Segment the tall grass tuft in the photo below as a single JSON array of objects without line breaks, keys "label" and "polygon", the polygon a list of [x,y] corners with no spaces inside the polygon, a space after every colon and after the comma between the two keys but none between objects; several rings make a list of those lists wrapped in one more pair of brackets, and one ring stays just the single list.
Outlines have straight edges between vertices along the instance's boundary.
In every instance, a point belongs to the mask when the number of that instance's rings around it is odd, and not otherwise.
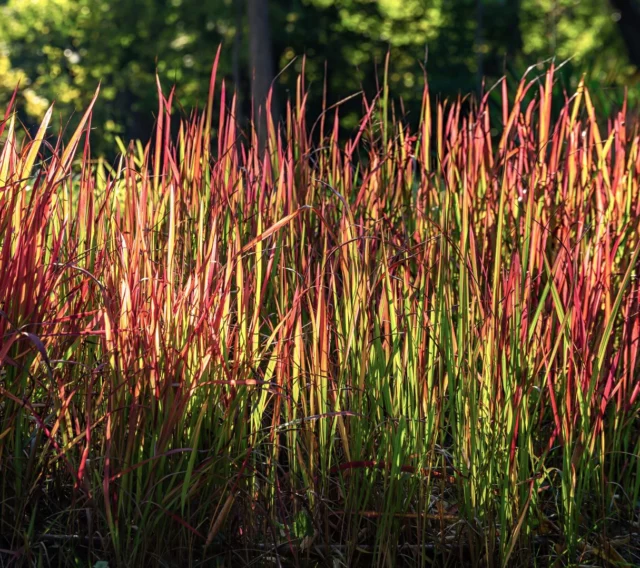
[{"label": "tall grass tuft", "polygon": [[91,565],[102,559],[112,566],[204,566],[269,562],[281,565],[597,565],[638,563],[640,413],[640,135],[628,122],[626,106],[612,117],[599,117],[583,84],[555,114],[553,67],[541,78],[526,77],[512,90],[503,82],[472,106],[463,101],[433,103],[426,85],[419,129],[408,128],[385,88],[379,99],[362,99],[363,118],[355,134],[342,144],[338,137],[339,107],[329,107],[315,123],[305,113],[307,94],[302,76],[280,126],[269,121],[264,152],[253,131],[244,136],[235,122],[236,98],[216,82],[214,68],[206,111],[178,121],[159,84],[157,124],[150,143],[126,146],[113,166],[90,156],[91,107],[66,145],[49,131],[50,109],[34,138],[22,132],[11,105],[0,127],[0,560],[6,566]]}]

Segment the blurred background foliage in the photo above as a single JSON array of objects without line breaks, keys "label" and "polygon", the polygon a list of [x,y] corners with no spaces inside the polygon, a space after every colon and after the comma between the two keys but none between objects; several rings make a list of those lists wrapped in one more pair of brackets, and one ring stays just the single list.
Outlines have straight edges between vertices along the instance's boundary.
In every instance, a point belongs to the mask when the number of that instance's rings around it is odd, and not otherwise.
[{"label": "blurred background foliage", "polygon": [[[5,106],[18,82],[20,119],[32,129],[54,100],[59,126],[65,129],[88,103],[99,81],[103,85],[94,118],[94,149],[99,153],[111,151],[115,136],[145,140],[151,131],[156,107],[155,76],[157,71],[165,89],[175,84],[179,103],[185,111],[204,104],[212,62],[219,44],[223,45],[220,69],[228,87],[236,88],[241,100],[239,120],[250,115],[252,61],[257,72],[275,75],[280,108],[292,91],[305,54],[307,84],[314,84],[310,101],[312,115],[320,112],[325,80],[330,104],[361,90],[374,94],[379,86],[381,65],[388,50],[392,51],[389,80],[394,98],[400,100],[409,120],[415,119],[422,95],[423,69],[426,65],[432,95],[445,97],[479,90],[503,75],[518,78],[529,65],[555,58],[556,63],[571,59],[562,69],[562,80],[570,92],[585,71],[602,107],[619,105],[626,85],[633,103],[638,96],[640,39],[633,37],[640,34],[640,2],[629,0],[0,0],[0,106]],[[342,114],[342,128],[353,128],[362,112],[357,97],[346,104]],[[271,70],[251,55],[266,54],[274,62]],[[265,10],[262,16],[250,17],[252,7]]]}]

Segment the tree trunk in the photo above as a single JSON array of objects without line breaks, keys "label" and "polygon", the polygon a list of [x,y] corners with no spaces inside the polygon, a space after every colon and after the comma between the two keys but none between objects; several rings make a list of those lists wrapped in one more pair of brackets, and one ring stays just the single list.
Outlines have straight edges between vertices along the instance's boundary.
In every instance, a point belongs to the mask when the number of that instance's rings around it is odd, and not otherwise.
[{"label": "tree trunk", "polygon": [[232,57],[232,68],[235,91],[236,99],[236,115],[235,119],[238,126],[243,126],[242,106],[242,102],[241,68],[240,61],[242,42],[242,33],[244,9],[242,0],[234,0],[234,4],[235,30]]},{"label": "tree trunk", "polygon": [[475,37],[474,41],[476,54],[476,86],[479,98],[482,94],[482,86],[484,78],[485,36],[484,38],[484,9],[483,0],[476,0],[476,20]]},{"label": "tree trunk", "polygon": [[[268,5],[268,0],[247,0],[249,32],[250,64],[250,69],[252,92],[253,121],[258,134],[261,148],[263,148],[267,137],[265,103],[274,78],[274,71],[272,50],[271,33],[269,22]],[[269,111],[273,113],[276,107],[276,100],[272,99],[273,106]]]},{"label": "tree trunk", "polygon": [[610,0],[614,10],[619,13],[618,26],[631,62],[640,70],[640,1],[636,0]]}]

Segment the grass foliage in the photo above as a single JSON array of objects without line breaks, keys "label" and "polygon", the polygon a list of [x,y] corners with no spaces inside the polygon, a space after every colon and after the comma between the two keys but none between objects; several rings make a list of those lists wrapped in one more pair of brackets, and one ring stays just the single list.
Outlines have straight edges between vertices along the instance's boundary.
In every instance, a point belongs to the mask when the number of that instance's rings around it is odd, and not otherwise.
[{"label": "grass foliage", "polygon": [[[552,117],[553,68],[540,78],[526,77],[511,92],[504,81],[480,101],[433,102],[426,87],[419,129],[405,126],[385,87],[375,100],[364,100],[361,125],[346,144],[338,141],[339,104],[311,124],[305,115],[307,95],[302,77],[279,127],[268,121],[265,151],[254,133],[243,139],[234,120],[235,98],[215,85],[215,66],[206,110],[178,122],[172,114],[172,97],[159,94],[157,125],[150,144],[126,146],[114,167],[90,158],[91,108],[67,143],[48,135],[50,109],[35,137],[22,136],[10,104],[0,128],[0,556],[2,566],[88,565],[104,559],[112,566],[293,565],[601,565],[633,565],[638,559],[640,412],[640,147],[639,132],[626,122],[627,109],[601,121],[583,84]],[[503,107],[489,112],[497,97]]]}]

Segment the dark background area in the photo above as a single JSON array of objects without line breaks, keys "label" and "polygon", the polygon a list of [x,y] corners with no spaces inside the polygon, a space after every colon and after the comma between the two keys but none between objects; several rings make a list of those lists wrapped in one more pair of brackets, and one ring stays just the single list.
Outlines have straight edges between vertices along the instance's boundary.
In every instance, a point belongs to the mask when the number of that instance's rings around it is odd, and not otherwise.
[{"label": "dark background area", "polygon": [[[94,117],[94,152],[111,154],[115,138],[147,140],[157,107],[155,76],[158,72],[165,92],[175,83],[177,100],[184,113],[204,106],[212,63],[219,44],[223,44],[219,77],[240,96],[239,119],[244,125],[251,114],[251,97],[261,100],[276,76],[276,112],[282,112],[287,98],[295,92],[295,80],[306,54],[306,82],[310,89],[309,112],[312,117],[321,111],[325,78],[329,105],[362,90],[370,96],[378,92],[385,55],[390,51],[389,84],[398,111],[403,108],[408,121],[416,120],[423,91],[423,65],[427,69],[431,95],[445,98],[476,91],[507,74],[514,83],[530,65],[564,64],[558,77],[570,93],[584,73],[603,114],[620,104],[627,86],[632,106],[640,95],[640,2],[633,0],[21,0],[0,0],[0,105],[5,106],[18,82],[21,86],[18,102],[19,118],[29,127],[35,126],[54,100],[60,128],[72,123],[87,104],[100,80],[103,86]],[[341,111],[341,126],[346,133],[355,126],[363,108],[358,96],[346,103]]]}]

